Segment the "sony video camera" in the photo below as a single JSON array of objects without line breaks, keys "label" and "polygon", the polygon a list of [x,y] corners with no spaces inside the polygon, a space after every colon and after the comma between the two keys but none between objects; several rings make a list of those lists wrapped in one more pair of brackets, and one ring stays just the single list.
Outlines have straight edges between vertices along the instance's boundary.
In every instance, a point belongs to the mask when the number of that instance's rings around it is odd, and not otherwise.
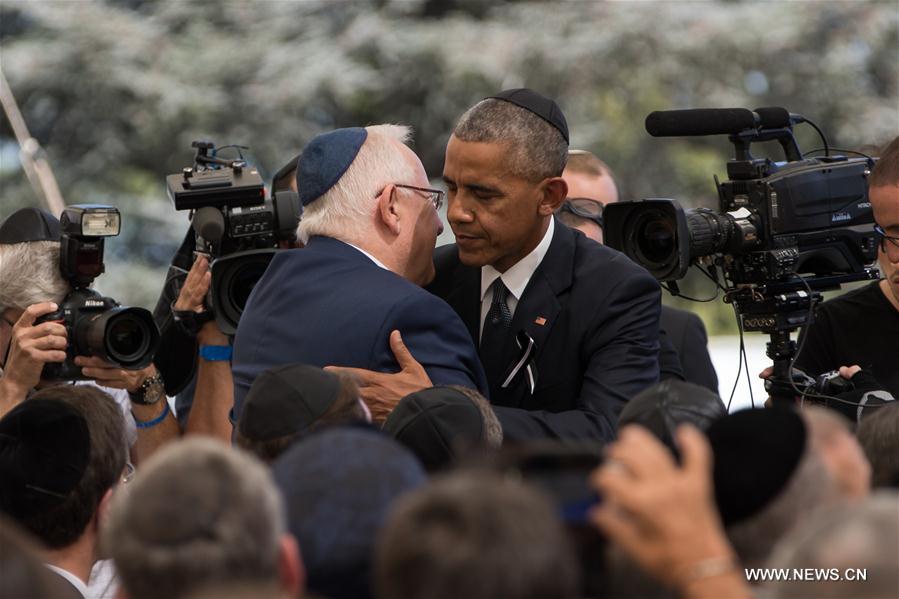
[{"label": "sony video camera", "polygon": [[150,311],[140,308],[120,306],[114,299],[100,295],[89,287],[95,278],[104,272],[104,238],[118,235],[120,230],[120,213],[112,206],[87,204],[66,207],[60,218],[60,269],[63,276],[73,287],[56,312],[42,316],[35,322],[61,321],[67,329],[68,344],[66,361],[62,363],[46,363],[43,369],[42,380],[84,380],[80,368],[74,364],[74,356],[96,356],[125,369],[138,370],[150,365],[159,343],[159,332]]},{"label": "sony video camera", "polygon": [[196,150],[194,165],[167,177],[167,188],[176,210],[189,210],[192,226],[196,236],[196,251],[212,258],[212,282],[207,301],[220,329],[226,334],[233,335],[252,289],[261,277],[282,241],[294,241],[301,212],[298,195],[291,191],[277,191],[267,198],[263,181],[256,169],[251,167],[241,158],[230,160],[217,157],[214,143],[196,140],[191,144]]},{"label": "sony video camera", "polygon": [[[727,134],[737,153],[727,164],[728,181],[716,181],[720,210],[685,209],[674,199],[646,199],[607,205],[603,211],[605,243],[629,256],[677,294],[676,280],[683,278],[691,264],[703,266],[725,291],[725,301],[735,305],[743,330],[764,332],[773,336],[767,353],[775,362],[775,376],[789,377],[786,365],[795,352],[795,344],[789,340],[789,332],[810,323],[822,290],[834,289],[847,282],[876,278],[877,239],[871,207],[867,196],[868,178],[875,159],[830,155],[823,135],[825,155],[809,159],[801,153],[792,131],[793,125],[807,121],[821,133],[812,122],[781,107],[755,109],[701,109],[652,112],[646,119],[646,132],[655,137]],[[778,141],[786,160],[782,161],[754,157],[749,150],[754,142]],[[724,285],[718,279],[718,269],[724,273]]]}]

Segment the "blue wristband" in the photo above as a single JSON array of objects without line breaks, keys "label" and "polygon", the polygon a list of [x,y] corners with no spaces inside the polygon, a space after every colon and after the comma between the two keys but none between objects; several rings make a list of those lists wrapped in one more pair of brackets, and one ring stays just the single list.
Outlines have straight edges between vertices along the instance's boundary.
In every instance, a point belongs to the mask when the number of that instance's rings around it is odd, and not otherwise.
[{"label": "blue wristband", "polygon": [[162,422],[170,413],[170,407],[167,400],[164,396],[161,400],[164,404],[164,409],[161,415],[149,421],[142,422],[135,418],[132,411],[132,416],[134,419],[136,427],[140,429],[150,428]]},{"label": "blue wristband", "polygon": [[227,361],[231,360],[233,351],[231,346],[205,345],[201,345],[199,352],[199,356],[207,361]]}]

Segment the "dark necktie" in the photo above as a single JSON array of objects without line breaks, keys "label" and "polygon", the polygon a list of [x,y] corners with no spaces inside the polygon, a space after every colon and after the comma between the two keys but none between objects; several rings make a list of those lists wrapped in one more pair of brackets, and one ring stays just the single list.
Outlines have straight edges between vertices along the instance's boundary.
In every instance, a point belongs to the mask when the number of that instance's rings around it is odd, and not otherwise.
[{"label": "dark necktie", "polygon": [[510,337],[510,327],[512,319],[512,314],[506,302],[510,291],[498,277],[491,286],[493,293],[490,307],[484,322],[480,345],[480,354],[482,363],[492,387],[497,380],[501,378],[507,365],[504,360],[505,349]]}]

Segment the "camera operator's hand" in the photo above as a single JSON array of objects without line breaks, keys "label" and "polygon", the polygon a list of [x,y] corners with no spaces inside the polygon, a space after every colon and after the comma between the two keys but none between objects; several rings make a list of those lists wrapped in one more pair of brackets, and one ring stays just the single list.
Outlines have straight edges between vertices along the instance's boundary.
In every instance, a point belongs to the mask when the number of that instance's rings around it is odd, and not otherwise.
[{"label": "camera operator's hand", "polygon": [[605,463],[594,472],[590,480],[603,502],[590,513],[593,523],[647,572],[686,597],[747,595],[733,550],[726,540],[715,503],[712,479],[712,454],[708,442],[700,431],[689,426],[680,426],[675,434],[683,457],[682,466],[677,465],[670,451],[646,430],[638,426],[627,426],[620,431],[619,440],[608,447]]},{"label": "camera operator's hand", "polygon": [[400,371],[396,373],[385,373],[356,368],[344,368],[328,366],[324,370],[345,373],[354,378],[359,386],[361,398],[370,410],[373,422],[382,424],[403,397],[413,392],[434,386],[426,371],[406,347],[399,331],[393,330],[389,338],[389,344],[400,367]]},{"label": "camera operator's hand", "polygon": [[67,336],[65,327],[57,322],[47,322],[35,325],[35,320],[58,309],[57,303],[44,302],[29,306],[22,314],[12,328],[11,332],[7,359],[4,365],[4,374],[0,382],[8,392],[23,399],[30,390],[38,385],[44,364],[50,362],[64,362],[66,358]]},{"label": "camera operator's hand", "polygon": [[185,280],[178,297],[174,305],[174,309],[180,311],[191,311],[199,313],[205,311],[204,299],[211,285],[211,273],[207,257],[203,255],[198,255],[195,260]]},{"label": "camera operator's hand", "polygon": [[136,392],[143,382],[148,378],[156,374],[156,368],[152,364],[142,370],[127,370],[107,362],[95,356],[76,356],[74,361],[76,365],[82,367],[83,375],[92,379],[98,384],[106,387],[122,389],[132,392]]},{"label": "camera operator's hand", "polygon": [[[860,366],[856,365],[850,366],[841,366],[838,370],[841,377],[847,380],[851,380],[856,374],[862,370]],[[769,366],[758,374],[759,378],[766,380],[772,377],[774,373],[774,367]],[[772,407],[774,402],[773,398],[769,396],[766,400],[765,407]],[[794,399],[798,404],[802,399],[797,395]]]}]

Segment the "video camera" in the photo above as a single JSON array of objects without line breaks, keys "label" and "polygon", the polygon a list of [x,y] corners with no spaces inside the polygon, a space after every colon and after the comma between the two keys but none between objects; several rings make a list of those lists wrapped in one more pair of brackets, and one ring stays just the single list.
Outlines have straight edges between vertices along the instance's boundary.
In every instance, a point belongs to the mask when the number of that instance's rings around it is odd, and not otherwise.
[{"label": "video camera", "polygon": [[232,160],[219,158],[213,142],[195,140],[191,146],[196,149],[194,165],[167,177],[168,194],[177,210],[189,210],[192,227],[196,234],[196,251],[212,257],[212,283],[207,302],[222,332],[233,335],[252,289],[261,277],[278,248],[279,241],[296,241],[296,229],[301,213],[298,195],[291,191],[277,191],[266,197],[264,183],[257,170],[249,166],[242,156]]},{"label": "video camera", "polygon": [[[867,192],[867,179],[875,159],[830,155],[827,140],[814,123],[781,107],[751,110],[741,108],[658,111],[647,116],[645,127],[653,137],[728,135],[737,155],[727,163],[728,180],[721,182],[715,177],[720,209],[683,209],[675,199],[646,199],[607,205],[603,211],[605,242],[643,266],[676,295],[680,293],[675,281],[683,278],[691,265],[708,267],[716,284],[725,289],[725,301],[734,304],[744,330],[771,334],[767,355],[774,360],[773,392],[792,395],[796,383],[790,368],[796,348],[788,333],[812,322],[815,306],[821,299],[820,291],[838,288],[846,282],[878,278],[875,262],[878,242]],[[805,122],[817,129],[824,142],[824,156],[809,159],[802,154],[793,134],[793,125]],[[777,163],[769,158],[755,158],[750,151],[751,143],[778,141],[786,160]],[[718,280],[718,268],[723,272],[725,284]]]},{"label": "video camera", "polygon": [[57,311],[40,317],[36,322],[61,321],[67,330],[68,345],[66,362],[60,363],[46,363],[41,378],[45,380],[85,380],[80,368],[74,364],[74,356],[96,356],[124,369],[138,370],[150,365],[159,343],[159,332],[150,311],[140,308],[120,306],[116,301],[89,288],[94,279],[105,271],[103,259],[105,237],[118,235],[120,230],[120,213],[112,206],[88,204],[68,206],[60,216],[60,271],[72,287]]}]

